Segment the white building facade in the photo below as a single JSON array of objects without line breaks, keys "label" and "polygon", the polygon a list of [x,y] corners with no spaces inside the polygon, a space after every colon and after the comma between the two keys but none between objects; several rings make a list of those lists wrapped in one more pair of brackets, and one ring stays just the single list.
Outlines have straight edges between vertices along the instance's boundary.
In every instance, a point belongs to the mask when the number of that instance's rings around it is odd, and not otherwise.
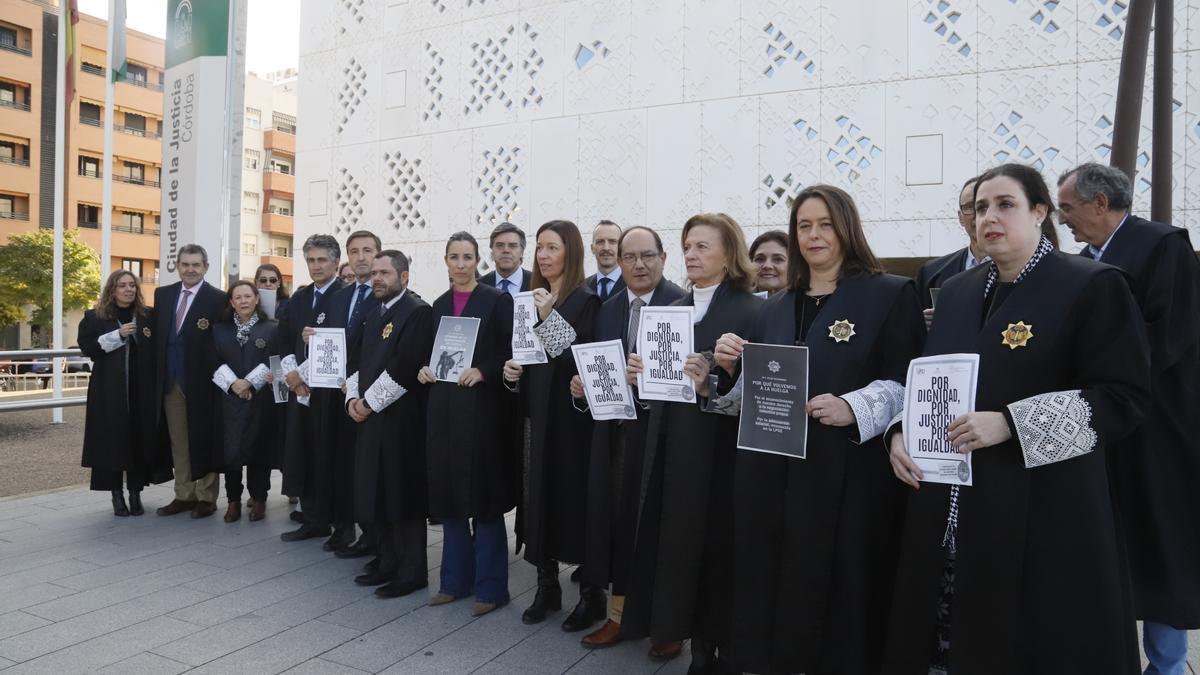
[{"label": "white building facade", "polygon": [[[296,240],[321,231],[343,237],[354,229],[369,228],[413,258],[413,286],[431,299],[444,290],[443,244],[451,232],[468,229],[484,243],[494,222],[509,219],[530,233],[550,218],[570,218],[587,234],[601,218],[659,229],[669,249],[667,275],[680,282],[679,229],[694,212],[723,211],[737,219],[749,239],[764,230],[785,227],[787,197],[818,180],[843,187],[856,198],[874,251],[882,257],[925,257],[950,251],[965,244],[955,216],[961,181],[1005,160],[1039,165],[1049,181],[1080,161],[1108,161],[1127,2],[1115,0],[440,0],[304,0],[298,100],[305,119],[297,139]],[[1177,0],[1175,27],[1174,223],[1200,233],[1200,0]],[[1146,92],[1136,194],[1139,213],[1149,209],[1150,91]],[[305,276],[297,259],[297,284]]]}]

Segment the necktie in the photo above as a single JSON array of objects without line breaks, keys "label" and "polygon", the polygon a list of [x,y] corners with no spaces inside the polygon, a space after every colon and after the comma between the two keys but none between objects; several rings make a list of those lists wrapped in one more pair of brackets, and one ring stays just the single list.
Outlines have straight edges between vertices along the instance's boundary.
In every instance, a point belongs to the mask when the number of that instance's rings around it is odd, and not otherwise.
[{"label": "necktie", "polygon": [[500,283],[500,289],[506,293],[511,293],[511,289],[513,285],[508,279],[502,279]]},{"label": "necktie", "polygon": [[314,290],[312,308],[315,309],[317,305],[322,294],[321,290]]},{"label": "necktie", "polygon": [[600,286],[600,299],[603,300],[607,299],[609,292],[609,285],[611,284],[611,280],[607,277],[603,277],[599,280]]},{"label": "necktie", "polygon": [[356,298],[348,321],[349,325],[355,325],[357,317],[361,316],[363,304],[368,288],[367,284],[360,284],[356,290]]},{"label": "necktie", "polygon": [[193,292],[184,288],[181,295],[181,300],[176,312],[175,333],[179,334],[182,328],[183,324],[189,304],[190,296]]},{"label": "necktie", "polygon": [[642,308],[646,303],[640,298],[636,298],[630,303],[629,314],[629,322],[626,334],[626,340],[630,353],[636,352],[637,342],[637,333],[640,317],[640,312]]},{"label": "necktie", "polygon": [[1094,260],[1099,261],[1102,255],[1102,251],[1098,251],[1089,249],[1089,253]]}]

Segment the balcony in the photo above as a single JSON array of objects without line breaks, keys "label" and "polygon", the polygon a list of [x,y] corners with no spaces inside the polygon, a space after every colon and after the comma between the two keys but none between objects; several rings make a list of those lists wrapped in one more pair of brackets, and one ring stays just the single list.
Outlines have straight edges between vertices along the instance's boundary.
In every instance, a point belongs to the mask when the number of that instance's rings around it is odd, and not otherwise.
[{"label": "balcony", "polygon": [[150,82],[144,79],[138,78],[132,78],[127,75],[119,81],[137,87],[160,93],[164,90],[161,84]]},{"label": "balcony", "polygon": [[144,186],[154,188],[156,189],[160,187],[160,182],[148,179],[134,177],[118,174],[114,175],[114,181],[128,184]]},{"label": "balcony", "polygon": [[29,48],[22,47],[12,43],[0,41],[0,50],[15,53],[24,56],[32,56],[32,50]]},{"label": "balcony", "polygon": [[141,128],[130,127],[114,124],[114,131],[134,136],[155,140],[160,140],[160,136],[154,131]]},{"label": "balcony", "polygon": [[263,232],[280,235],[293,236],[294,232],[294,220],[292,216],[268,211],[262,215],[262,224],[261,228]]},{"label": "balcony", "polygon": [[294,134],[278,129],[268,129],[264,134],[264,148],[269,151],[286,154],[295,157],[295,152],[296,138]]},{"label": "balcony", "polygon": [[29,213],[11,212],[4,212],[0,211],[0,219],[23,221],[29,221]]},{"label": "balcony", "polygon": [[260,264],[273,264],[277,266],[286,280],[290,280],[293,275],[293,259],[290,257],[271,255],[262,255],[260,259]]},{"label": "balcony", "polygon": [[[158,230],[151,227],[147,227],[131,233],[130,228],[124,223],[119,224],[114,221],[112,239],[112,255],[116,258],[127,258],[147,260],[157,260],[159,256],[159,243]],[[85,242],[96,251],[100,250],[100,232],[97,224],[89,223],[80,223],[79,235]]]},{"label": "balcony", "polygon": [[295,179],[294,175],[270,171],[263,172],[263,190],[291,195],[295,195]]},{"label": "balcony", "polygon": [[89,74],[103,77],[105,72],[104,67],[88,63],[81,63],[80,68],[81,72]]},{"label": "balcony", "polygon": [[28,104],[15,101],[11,101],[0,99],[0,107],[13,109],[24,112],[29,112],[31,108]]}]

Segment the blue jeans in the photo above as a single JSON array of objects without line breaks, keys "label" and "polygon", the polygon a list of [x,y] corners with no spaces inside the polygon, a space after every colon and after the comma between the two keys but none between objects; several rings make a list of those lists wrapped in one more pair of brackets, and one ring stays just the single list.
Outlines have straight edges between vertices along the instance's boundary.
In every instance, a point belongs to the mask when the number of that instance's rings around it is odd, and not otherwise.
[{"label": "blue jeans", "polygon": [[474,538],[466,518],[444,518],[442,524],[444,537],[439,592],[456,597],[465,597],[473,592],[479,602],[506,604],[509,600],[508,583],[507,536],[503,516],[485,519],[474,519]]},{"label": "blue jeans", "polygon": [[1143,675],[1184,675],[1187,671],[1186,663],[1188,644],[1187,631],[1163,624],[1145,621],[1143,625],[1143,647],[1149,663]]}]

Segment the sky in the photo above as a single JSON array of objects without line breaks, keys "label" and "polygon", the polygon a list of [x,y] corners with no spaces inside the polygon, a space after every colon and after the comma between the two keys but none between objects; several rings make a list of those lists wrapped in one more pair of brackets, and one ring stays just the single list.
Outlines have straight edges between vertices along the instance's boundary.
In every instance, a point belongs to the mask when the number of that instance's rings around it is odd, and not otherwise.
[{"label": "sky", "polygon": [[[247,70],[262,74],[291,67],[298,67],[298,48],[300,0],[247,0]],[[161,38],[165,37],[167,0],[127,0],[127,27]],[[108,0],[78,0],[79,12],[106,19],[108,11]]]}]

